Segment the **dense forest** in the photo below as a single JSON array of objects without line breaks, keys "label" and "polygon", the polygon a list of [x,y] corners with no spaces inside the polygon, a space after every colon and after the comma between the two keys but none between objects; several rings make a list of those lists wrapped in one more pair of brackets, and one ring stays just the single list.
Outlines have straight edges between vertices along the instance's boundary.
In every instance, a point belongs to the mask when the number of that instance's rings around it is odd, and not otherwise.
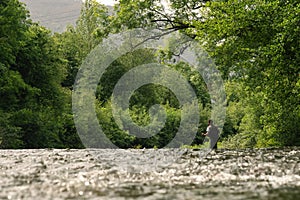
[{"label": "dense forest", "polygon": [[[77,72],[87,55],[109,35],[136,28],[156,28],[167,31],[178,31],[196,40],[209,54],[214,61],[224,80],[227,98],[226,120],[220,139],[221,146],[225,148],[245,148],[300,145],[300,17],[300,4],[298,0],[285,1],[281,0],[219,0],[215,1],[205,0],[171,0],[168,8],[158,0],[146,1],[120,0],[112,12],[94,0],[87,0],[82,6],[81,14],[75,26],[68,26],[64,33],[54,33],[31,20],[25,5],[16,0],[1,0],[0,5],[0,148],[84,148],[74,124],[72,108],[72,91]],[[96,94],[96,111],[99,122],[107,136],[113,143],[122,148],[159,148],[164,146],[173,138],[180,123],[180,107],[174,94],[167,88],[152,84],[141,87],[133,95],[131,101],[131,117],[140,125],[146,125],[149,121],[148,107],[158,103],[165,107],[167,118],[164,128],[155,136],[146,139],[135,137],[116,125],[111,110],[111,95],[115,85],[123,74],[130,70],[133,66],[153,62],[158,60],[181,73],[188,80],[195,90],[199,101],[200,118],[197,135],[192,145],[202,144],[204,138],[199,134],[204,132],[210,115],[211,103],[207,88],[200,75],[196,73],[185,63],[171,64],[168,52],[156,52],[147,49],[130,53],[113,62],[99,82]]]}]

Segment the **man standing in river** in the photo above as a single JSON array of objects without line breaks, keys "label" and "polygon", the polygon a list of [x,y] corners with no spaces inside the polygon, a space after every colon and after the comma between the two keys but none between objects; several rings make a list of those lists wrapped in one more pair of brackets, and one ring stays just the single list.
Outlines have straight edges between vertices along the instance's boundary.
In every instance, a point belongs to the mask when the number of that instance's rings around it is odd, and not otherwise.
[{"label": "man standing in river", "polygon": [[217,149],[217,142],[219,138],[219,131],[217,127],[213,125],[213,120],[209,120],[208,122],[208,126],[206,130],[206,133],[201,134],[210,138],[210,149]]}]

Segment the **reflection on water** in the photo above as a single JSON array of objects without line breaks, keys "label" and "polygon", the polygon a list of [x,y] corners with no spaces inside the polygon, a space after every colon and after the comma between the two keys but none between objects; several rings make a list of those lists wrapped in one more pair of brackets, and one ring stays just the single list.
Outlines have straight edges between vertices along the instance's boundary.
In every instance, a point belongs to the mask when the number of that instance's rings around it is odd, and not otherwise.
[{"label": "reflection on water", "polygon": [[[221,150],[210,153],[204,157],[205,152],[201,150],[174,149],[158,150],[78,150],[0,150],[0,199],[80,199],[84,198],[93,199],[198,199],[298,199],[300,192],[300,148],[285,148],[283,149]],[[174,162],[162,162],[172,160],[179,153],[183,155]]]}]

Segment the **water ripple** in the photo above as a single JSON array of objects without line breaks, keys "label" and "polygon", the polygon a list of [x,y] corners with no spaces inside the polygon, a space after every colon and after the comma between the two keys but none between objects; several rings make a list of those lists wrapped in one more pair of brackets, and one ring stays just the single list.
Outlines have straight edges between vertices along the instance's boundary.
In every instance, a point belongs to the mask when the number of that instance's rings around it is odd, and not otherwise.
[{"label": "water ripple", "polygon": [[[48,149],[38,150],[0,150],[0,199],[126,199],[225,199],[296,199],[300,194],[300,148],[287,148],[281,149],[271,148],[269,149],[219,150],[202,157],[203,150],[173,149],[156,150],[152,149],[134,150],[111,149],[67,150]],[[164,159],[171,159],[175,157],[176,151],[185,151],[182,157],[171,164],[164,165]]]}]

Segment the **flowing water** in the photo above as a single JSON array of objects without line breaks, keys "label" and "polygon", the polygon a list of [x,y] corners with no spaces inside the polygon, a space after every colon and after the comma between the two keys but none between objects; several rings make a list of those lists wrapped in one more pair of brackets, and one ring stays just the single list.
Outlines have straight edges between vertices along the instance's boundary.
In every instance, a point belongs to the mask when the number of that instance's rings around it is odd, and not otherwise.
[{"label": "flowing water", "polygon": [[134,150],[118,150],[106,149],[63,150],[54,149],[32,150],[0,150],[0,199],[149,199],[251,199],[300,199],[300,148],[269,149],[227,150],[213,151],[206,155],[202,150],[193,150],[183,149],[179,152],[183,155],[176,160],[179,150],[173,149],[156,150],[152,149]]}]

